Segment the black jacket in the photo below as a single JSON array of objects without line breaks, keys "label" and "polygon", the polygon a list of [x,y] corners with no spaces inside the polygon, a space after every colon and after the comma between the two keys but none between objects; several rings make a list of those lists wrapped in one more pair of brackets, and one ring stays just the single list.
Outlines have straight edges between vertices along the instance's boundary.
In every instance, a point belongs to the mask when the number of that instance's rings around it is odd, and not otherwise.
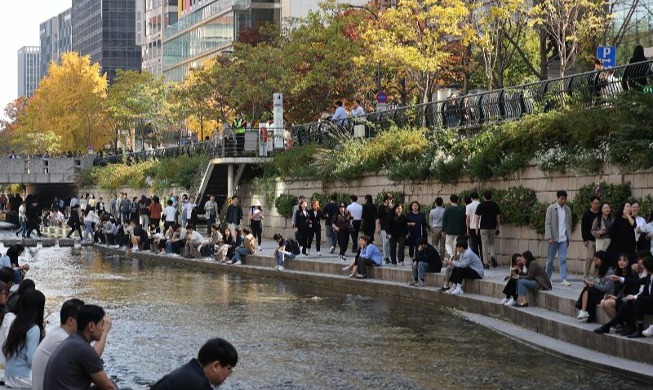
[{"label": "black jacket", "polygon": [[440,272],[442,268],[442,261],[440,256],[436,249],[430,244],[429,243],[423,251],[417,250],[416,256],[413,262],[425,262],[429,264],[429,272]]}]

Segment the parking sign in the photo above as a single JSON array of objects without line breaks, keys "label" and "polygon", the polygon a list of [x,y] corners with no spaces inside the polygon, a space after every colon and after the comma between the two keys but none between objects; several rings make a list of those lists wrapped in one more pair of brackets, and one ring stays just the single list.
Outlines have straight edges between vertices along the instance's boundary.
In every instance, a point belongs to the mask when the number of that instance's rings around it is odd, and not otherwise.
[{"label": "parking sign", "polygon": [[617,65],[616,56],[617,58],[616,47],[614,46],[598,46],[596,53],[596,58],[602,61],[604,67],[614,67]]}]

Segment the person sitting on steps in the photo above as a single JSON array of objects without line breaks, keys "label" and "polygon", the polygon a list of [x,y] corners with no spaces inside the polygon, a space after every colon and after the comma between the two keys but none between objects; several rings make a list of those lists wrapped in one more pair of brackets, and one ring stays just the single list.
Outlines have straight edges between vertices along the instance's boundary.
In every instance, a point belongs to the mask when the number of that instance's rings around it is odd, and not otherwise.
[{"label": "person sitting on steps", "polygon": [[524,275],[520,275],[517,284],[517,291],[518,297],[516,307],[528,307],[528,290],[532,290],[536,291],[543,290],[551,290],[552,286],[551,281],[546,272],[545,268],[535,261],[533,254],[529,251],[523,252],[521,262],[527,269],[527,273]]},{"label": "person sitting on steps", "polygon": [[366,270],[366,266],[370,266],[381,267],[383,263],[382,255],[379,249],[372,243],[372,239],[368,236],[363,235],[358,239],[358,243],[360,252],[359,253],[351,264],[343,268],[343,272],[350,272],[348,276],[350,278],[354,277],[358,279],[363,279],[367,278]]}]

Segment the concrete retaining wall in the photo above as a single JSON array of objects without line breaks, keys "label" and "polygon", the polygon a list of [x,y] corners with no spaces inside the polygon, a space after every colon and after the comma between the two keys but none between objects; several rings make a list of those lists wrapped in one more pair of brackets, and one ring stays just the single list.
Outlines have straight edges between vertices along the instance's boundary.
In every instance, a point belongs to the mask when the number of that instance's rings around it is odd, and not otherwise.
[{"label": "concrete retaining wall", "polygon": [[[316,180],[291,180],[277,181],[275,188],[275,196],[285,193],[310,197],[314,193],[344,192],[358,195],[361,200],[366,193],[375,197],[378,193],[385,191],[400,191],[406,194],[406,201],[416,200],[423,204],[430,205],[436,197],[441,195],[446,201],[451,193],[459,193],[473,187],[482,186],[503,189],[520,185],[535,190],[539,201],[547,203],[556,200],[555,192],[562,189],[567,191],[570,201],[574,199],[579,188],[588,184],[605,182],[609,184],[618,184],[629,183],[634,196],[641,197],[653,193],[653,170],[642,171],[632,174],[622,174],[614,167],[605,165],[598,175],[579,175],[567,174],[547,175],[539,170],[534,164],[522,169],[511,177],[491,180],[484,182],[475,182],[465,178],[456,184],[442,184],[431,181],[416,183],[395,183],[386,177],[367,175],[357,180],[345,183],[335,183],[326,185]],[[530,250],[538,257],[546,257],[546,244],[542,237],[529,228],[503,225],[501,234],[495,244],[500,262],[507,264],[512,253]],[[264,237],[270,237],[277,231],[287,234],[292,233],[290,221],[278,215],[272,204],[267,204],[264,194],[251,183],[246,181],[240,185],[239,195],[245,210],[256,200],[262,201],[266,215],[264,222]],[[568,268],[571,273],[584,273],[584,246],[581,239],[580,226],[575,227],[572,237],[572,241],[568,254]]]}]

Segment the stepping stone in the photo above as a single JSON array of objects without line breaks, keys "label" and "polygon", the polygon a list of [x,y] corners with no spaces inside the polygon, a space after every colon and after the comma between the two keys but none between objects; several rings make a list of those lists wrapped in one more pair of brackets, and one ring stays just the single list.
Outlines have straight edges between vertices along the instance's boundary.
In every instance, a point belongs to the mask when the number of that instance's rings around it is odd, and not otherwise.
[{"label": "stepping stone", "polygon": [[4,238],[3,243],[5,247],[9,247],[9,246],[21,243],[21,240],[19,239],[5,239]]},{"label": "stepping stone", "polygon": [[38,242],[36,239],[23,239],[22,242],[23,246],[28,247],[36,247]]},{"label": "stepping stone", "polygon": [[93,242],[86,242],[82,241],[81,244],[82,247],[93,246]]},{"label": "stepping stone", "polygon": [[52,238],[46,238],[45,240],[44,238],[41,242],[42,247],[52,247],[56,245],[56,240]]},{"label": "stepping stone", "polygon": [[64,238],[58,240],[60,241],[58,242],[60,247],[74,247],[75,241],[74,239]]}]

